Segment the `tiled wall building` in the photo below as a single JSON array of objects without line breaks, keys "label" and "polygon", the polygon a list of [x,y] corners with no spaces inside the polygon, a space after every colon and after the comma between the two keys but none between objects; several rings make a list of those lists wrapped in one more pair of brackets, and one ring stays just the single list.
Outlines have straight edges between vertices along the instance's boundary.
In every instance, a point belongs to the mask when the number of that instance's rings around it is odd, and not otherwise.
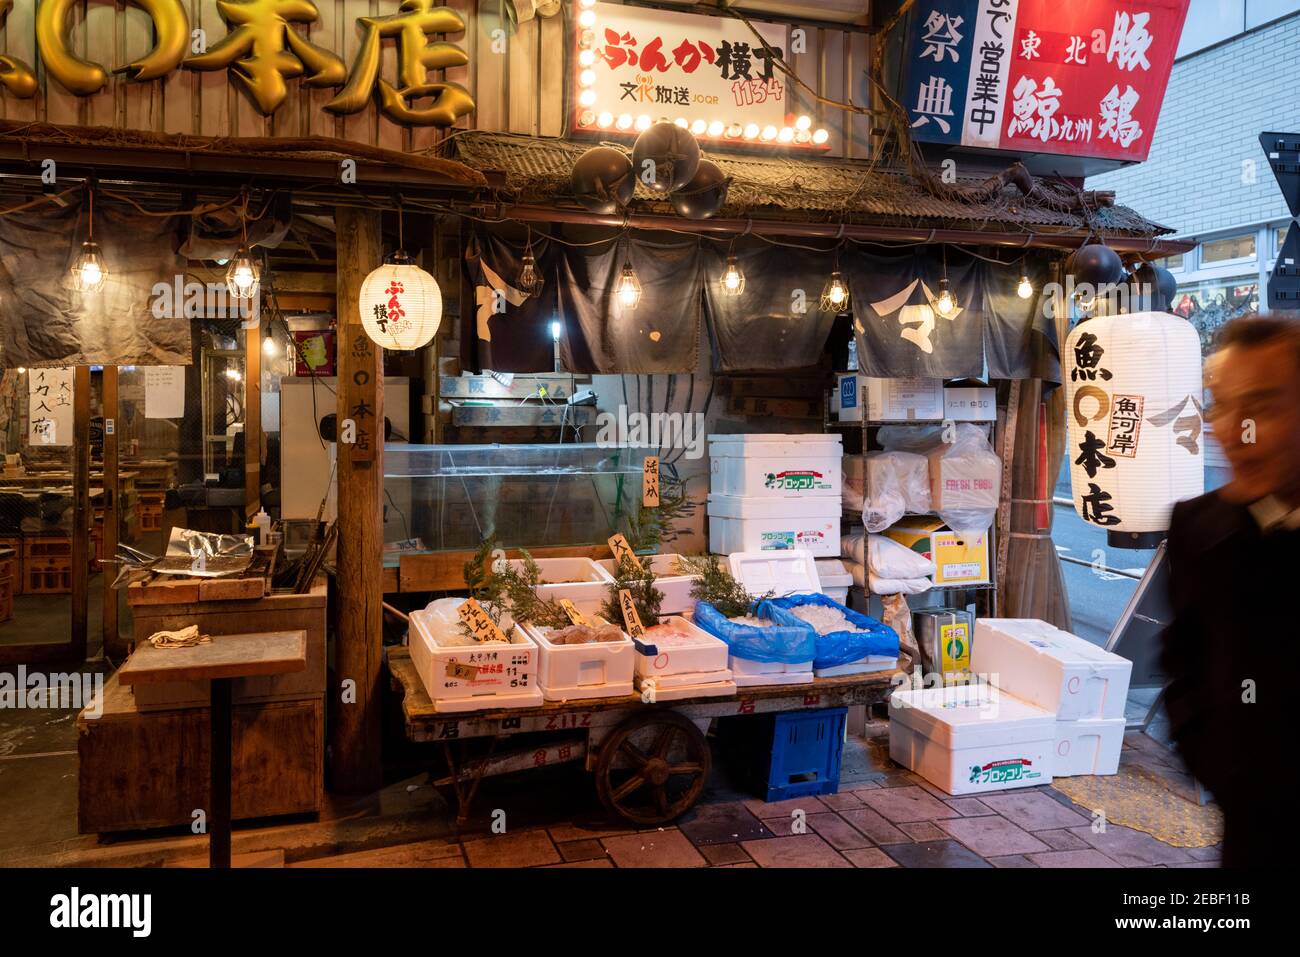
[{"label": "tiled wall building", "polygon": [[1300,63],[1300,2],[1239,0],[1193,0],[1147,162],[1088,179],[1088,188],[1115,190],[1119,201],[1176,230],[1179,237],[1198,240],[1197,249],[1165,262],[1180,282],[1174,310],[1192,320],[1207,343],[1214,330],[1231,316],[1262,307],[1266,281],[1291,217],[1257,138],[1263,131],[1300,132],[1300,98],[1296,94],[1296,71]]}]

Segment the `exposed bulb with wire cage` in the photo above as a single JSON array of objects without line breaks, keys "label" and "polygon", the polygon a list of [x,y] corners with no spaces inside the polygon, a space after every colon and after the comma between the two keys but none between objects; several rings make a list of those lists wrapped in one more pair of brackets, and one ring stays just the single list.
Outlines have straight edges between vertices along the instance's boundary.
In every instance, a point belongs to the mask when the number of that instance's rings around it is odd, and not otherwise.
[{"label": "exposed bulb with wire cage", "polygon": [[235,255],[229,262],[226,273],[226,284],[229,292],[236,300],[248,300],[256,297],[260,280],[260,268],[246,246],[241,245]]},{"label": "exposed bulb with wire cage", "polygon": [[104,287],[108,273],[99,244],[91,240],[82,243],[82,248],[71,270],[74,282],[78,290],[84,293],[97,292]]},{"label": "exposed bulb with wire cage", "polygon": [[847,309],[850,297],[850,292],[840,273],[837,269],[831,275],[821,295],[820,306],[823,311],[840,313]]},{"label": "exposed bulb with wire cage", "polygon": [[734,255],[728,255],[726,266],[719,281],[723,295],[736,296],[743,294],[745,286],[745,276]]},{"label": "exposed bulb with wire cage", "polygon": [[544,279],[540,271],[537,267],[535,258],[530,246],[522,256],[520,271],[516,279],[515,286],[520,292],[530,296],[535,296],[540,293],[544,285]]},{"label": "exposed bulb with wire cage", "polygon": [[615,294],[620,305],[626,309],[635,309],[639,304],[642,293],[642,286],[630,261],[625,263],[615,288]]}]

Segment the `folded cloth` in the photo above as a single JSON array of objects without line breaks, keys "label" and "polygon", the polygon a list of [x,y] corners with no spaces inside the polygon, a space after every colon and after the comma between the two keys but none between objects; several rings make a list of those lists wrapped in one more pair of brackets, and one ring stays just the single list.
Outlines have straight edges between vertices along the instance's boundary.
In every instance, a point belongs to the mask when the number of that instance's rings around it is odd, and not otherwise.
[{"label": "folded cloth", "polygon": [[868,536],[867,548],[868,556],[867,564],[873,574],[884,578],[899,579],[918,579],[932,576],[936,570],[934,562],[923,555],[888,537],[873,534]]},{"label": "folded cloth", "polygon": [[161,631],[151,634],[148,640],[155,647],[164,648],[185,647],[210,642],[210,636],[200,634],[199,629],[195,624],[184,628],[172,631]]},{"label": "folded cloth", "polygon": [[906,579],[895,579],[879,577],[874,573],[869,573],[869,590],[872,594],[883,595],[903,594],[907,595],[924,593],[934,586],[928,578]]}]

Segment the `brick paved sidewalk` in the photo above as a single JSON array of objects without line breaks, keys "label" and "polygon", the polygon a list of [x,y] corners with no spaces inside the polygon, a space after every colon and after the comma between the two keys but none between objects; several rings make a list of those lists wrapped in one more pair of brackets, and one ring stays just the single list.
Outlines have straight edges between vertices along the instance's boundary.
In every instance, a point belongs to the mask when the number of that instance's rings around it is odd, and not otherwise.
[{"label": "brick paved sidewalk", "polygon": [[[1216,867],[1220,848],[1178,848],[1132,828],[1111,824],[1094,834],[1091,813],[1050,785],[956,799],[887,759],[887,724],[872,724],[868,739],[852,739],[847,747],[840,794],[769,803],[743,796],[722,785],[711,787],[703,802],[671,827],[634,831],[626,823],[583,816],[580,824],[559,810],[568,795],[549,795],[550,805],[518,810],[519,786],[514,787],[510,813],[525,825],[495,836],[483,828],[458,840],[430,841],[295,862],[289,866],[577,867],[1166,867]],[[1127,735],[1120,765],[1138,765],[1165,783],[1176,800],[1195,800],[1191,781],[1172,752],[1146,734]],[[565,789],[582,789],[577,776],[565,779]],[[500,794],[478,804],[477,817],[484,812]]]}]

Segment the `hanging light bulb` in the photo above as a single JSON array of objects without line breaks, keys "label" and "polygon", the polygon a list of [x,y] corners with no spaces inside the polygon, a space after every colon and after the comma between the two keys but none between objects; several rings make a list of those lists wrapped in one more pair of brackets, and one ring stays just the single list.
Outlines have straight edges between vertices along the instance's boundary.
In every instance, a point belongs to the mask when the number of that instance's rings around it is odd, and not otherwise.
[{"label": "hanging light bulb", "polygon": [[615,290],[618,301],[624,309],[635,309],[639,303],[642,292],[642,288],[638,278],[629,260],[624,265]]},{"label": "hanging light bulb", "polygon": [[279,350],[271,330],[270,322],[268,321],[264,330],[262,349],[264,355],[268,358],[274,358],[278,356]]},{"label": "hanging light bulb", "polygon": [[822,293],[820,302],[821,310],[838,313],[842,312],[847,308],[850,297],[849,289],[844,282],[841,273],[837,270],[833,271],[829,280]]},{"label": "hanging light bulb", "polygon": [[88,235],[72,268],[72,273],[75,285],[83,293],[96,292],[103,288],[107,277],[107,270],[100,247],[93,239],[94,216],[93,203],[93,188],[87,192],[88,212]]},{"label": "hanging light bulb", "polygon": [[1026,274],[1022,274],[1017,287],[1017,295],[1022,299],[1028,299],[1033,295],[1034,289]]},{"label": "hanging light bulb", "polygon": [[537,267],[531,244],[531,231],[527,246],[522,258],[520,271],[516,279],[515,286],[519,291],[527,295],[532,296],[539,294],[544,284],[544,279]]},{"label": "hanging light bulb", "polygon": [[743,293],[745,285],[745,277],[734,255],[729,254],[723,274],[720,280],[720,285],[724,295],[733,296],[738,296]]},{"label": "hanging light bulb", "polygon": [[257,294],[260,278],[260,268],[246,246],[241,245],[235,255],[230,261],[226,273],[226,285],[231,295],[238,300],[246,300],[254,298]]},{"label": "hanging light bulb", "polygon": [[946,277],[940,279],[939,286],[939,293],[935,301],[935,308],[941,316],[947,317],[953,314],[956,308],[956,301],[948,286],[948,281]]}]

